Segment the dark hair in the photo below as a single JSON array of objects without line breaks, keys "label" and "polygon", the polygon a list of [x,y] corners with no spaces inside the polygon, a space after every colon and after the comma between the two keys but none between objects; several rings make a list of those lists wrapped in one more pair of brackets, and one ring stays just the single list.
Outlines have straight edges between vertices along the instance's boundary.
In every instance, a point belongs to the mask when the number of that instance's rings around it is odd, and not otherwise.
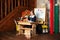
[{"label": "dark hair", "polygon": [[34,12],[34,10],[31,10],[34,15],[35,15]]}]

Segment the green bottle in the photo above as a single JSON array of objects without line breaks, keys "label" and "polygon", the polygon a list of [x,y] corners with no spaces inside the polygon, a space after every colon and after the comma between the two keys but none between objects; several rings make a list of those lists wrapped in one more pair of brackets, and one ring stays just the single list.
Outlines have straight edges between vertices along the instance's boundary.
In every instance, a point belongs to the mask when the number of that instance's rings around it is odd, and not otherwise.
[{"label": "green bottle", "polygon": [[55,34],[58,34],[59,32],[59,5],[57,4],[55,4],[54,9],[54,30]]}]

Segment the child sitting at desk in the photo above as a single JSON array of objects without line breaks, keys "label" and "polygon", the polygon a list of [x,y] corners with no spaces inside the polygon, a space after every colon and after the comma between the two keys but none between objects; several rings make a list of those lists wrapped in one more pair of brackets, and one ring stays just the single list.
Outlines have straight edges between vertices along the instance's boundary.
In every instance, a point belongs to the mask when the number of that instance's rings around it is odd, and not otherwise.
[{"label": "child sitting at desk", "polygon": [[[26,15],[24,20],[22,21],[29,22],[36,22],[36,17],[33,12],[34,11],[31,11],[29,16]],[[31,26],[27,25],[25,25],[26,27],[31,28]]]},{"label": "child sitting at desk", "polygon": [[30,16],[28,18],[29,22],[36,22],[36,17],[33,12],[32,10],[30,13]]}]

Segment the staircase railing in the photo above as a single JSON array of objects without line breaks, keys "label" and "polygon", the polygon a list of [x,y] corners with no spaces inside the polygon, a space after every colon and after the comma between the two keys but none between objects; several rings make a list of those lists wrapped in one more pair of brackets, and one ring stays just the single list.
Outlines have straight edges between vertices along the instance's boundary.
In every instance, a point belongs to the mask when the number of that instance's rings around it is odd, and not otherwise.
[{"label": "staircase railing", "polygon": [[28,0],[0,0],[0,21],[4,18],[17,7],[20,6],[28,7]]},{"label": "staircase railing", "polygon": [[28,0],[0,0],[0,31],[5,31],[14,30],[15,26],[14,22],[13,21],[13,20],[21,15],[20,13],[26,9],[27,7],[28,9]]}]

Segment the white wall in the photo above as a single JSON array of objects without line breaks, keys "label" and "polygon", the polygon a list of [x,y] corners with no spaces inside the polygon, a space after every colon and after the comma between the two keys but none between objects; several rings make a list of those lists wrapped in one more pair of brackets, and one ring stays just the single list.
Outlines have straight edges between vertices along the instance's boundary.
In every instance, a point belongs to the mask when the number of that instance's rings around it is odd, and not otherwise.
[{"label": "white wall", "polygon": [[37,0],[37,8],[46,3],[47,3],[48,0]]}]

